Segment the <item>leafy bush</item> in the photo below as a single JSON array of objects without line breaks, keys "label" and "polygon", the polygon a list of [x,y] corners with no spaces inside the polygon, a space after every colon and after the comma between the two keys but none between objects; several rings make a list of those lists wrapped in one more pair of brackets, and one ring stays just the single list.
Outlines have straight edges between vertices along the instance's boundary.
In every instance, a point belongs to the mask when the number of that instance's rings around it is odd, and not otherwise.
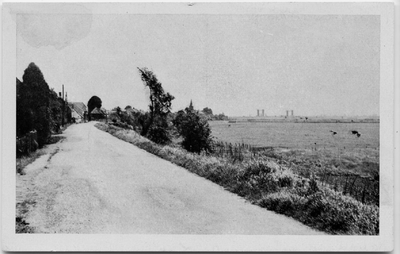
[{"label": "leafy bush", "polygon": [[27,155],[37,150],[38,148],[37,137],[37,133],[36,131],[32,131],[22,136],[24,137],[17,137],[16,143],[17,153],[17,158],[21,157],[23,155]]},{"label": "leafy bush", "polygon": [[170,139],[169,134],[167,129],[168,128],[161,125],[152,125],[149,129],[148,134],[147,132],[147,137],[154,142],[158,144],[166,144],[170,142]]},{"label": "leafy bush", "polygon": [[202,151],[211,152],[211,141],[212,143],[211,135],[211,130],[206,119],[201,117],[198,111],[195,111],[192,107],[188,106],[185,110],[180,110],[173,121],[174,125],[178,131],[179,135],[183,137],[182,145],[187,151],[192,152],[199,153]]}]

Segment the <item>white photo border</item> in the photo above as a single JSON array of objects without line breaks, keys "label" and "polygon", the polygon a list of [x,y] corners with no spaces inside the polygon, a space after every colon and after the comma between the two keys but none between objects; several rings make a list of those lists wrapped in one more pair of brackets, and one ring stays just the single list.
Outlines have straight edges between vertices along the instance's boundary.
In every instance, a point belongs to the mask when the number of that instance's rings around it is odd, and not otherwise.
[{"label": "white photo border", "polygon": [[[389,251],[393,249],[394,239],[394,159],[395,121],[394,108],[395,104],[394,61],[394,3],[235,3],[198,3],[191,5],[184,3],[73,3],[80,8],[63,8],[65,4],[59,3],[54,4],[32,3],[25,4],[7,3],[3,4],[2,17],[2,92],[1,96],[2,112],[1,162],[2,208],[2,248],[6,251],[163,251],[167,250],[180,251]],[[15,165],[16,107],[15,103],[16,55],[16,30],[15,15],[19,13],[79,13],[79,10],[89,11],[93,14],[147,14],[151,15],[164,14],[261,14],[346,15],[381,15],[380,80],[380,185],[380,234],[376,236],[306,236],[242,235],[151,235],[93,234],[89,235],[77,234],[15,234]]]}]

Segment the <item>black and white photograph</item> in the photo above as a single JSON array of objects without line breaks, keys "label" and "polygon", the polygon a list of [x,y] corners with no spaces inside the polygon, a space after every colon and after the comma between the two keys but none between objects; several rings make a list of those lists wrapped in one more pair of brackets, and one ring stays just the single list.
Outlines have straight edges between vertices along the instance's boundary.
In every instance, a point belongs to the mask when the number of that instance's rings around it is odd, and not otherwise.
[{"label": "black and white photograph", "polygon": [[13,3],[3,4],[2,147],[2,165],[3,249],[12,251],[77,250],[105,251],[140,250],[226,250],[285,251],[327,250],[390,251],[393,247],[394,201],[394,32],[393,3],[194,3]]}]

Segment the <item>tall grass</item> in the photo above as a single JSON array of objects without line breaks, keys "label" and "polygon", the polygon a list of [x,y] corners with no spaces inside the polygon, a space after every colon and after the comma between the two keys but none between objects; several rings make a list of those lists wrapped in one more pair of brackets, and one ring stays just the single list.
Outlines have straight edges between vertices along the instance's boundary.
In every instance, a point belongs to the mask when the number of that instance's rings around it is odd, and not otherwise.
[{"label": "tall grass", "polygon": [[256,147],[246,144],[234,144],[226,142],[216,141],[213,146],[213,155],[219,157],[228,159],[232,163],[239,163],[251,159],[274,159],[281,165],[289,168],[294,172],[302,176],[310,179],[314,175],[325,185],[329,186],[335,190],[341,192],[345,195],[349,195],[363,203],[379,205],[379,164],[362,160],[361,161],[349,156],[343,156],[338,162],[337,158],[326,158],[330,152],[323,151],[327,154],[315,153],[307,155],[300,151],[292,150],[289,152],[279,153],[272,149],[268,148]]},{"label": "tall grass", "polygon": [[[362,234],[375,235],[379,234],[379,206],[364,204],[351,197],[344,195],[340,192],[334,190],[320,181],[316,175],[312,175],[308,178],[297,174],[289,168],[281,165],[271,158],[258,156],[243,150],[243,160],[232,160],[231,157],[219,154],[214,155],[198,154],[189,153],[179,147],[161,146],[150,141],[131,130],[126,130],[115,126],[98,123],[96,127],[110,134],[171,162],[212,181],[222,186],[226,189],[243,197],[255,204],[268,209],[294,218],[314,228],[333,234]],[[232,154],[236,154],[233,149]]]},{"label": "tall grass", "polygon": [[281,164],[292,169],[295,173],[308,178],[313,174],[319,178],[320,182],[336,191],[342,192],[345,195],[349,195],[365,204],[374,204],[379,206],[379,164],[375,162],[348,156],[342,156],[341,161],[339,161],[335,158],[329,158],[329,156],[320,153],[313,156],[308,155],[303,152],[293,151],[289,153],[282,153],[275,156]]}]

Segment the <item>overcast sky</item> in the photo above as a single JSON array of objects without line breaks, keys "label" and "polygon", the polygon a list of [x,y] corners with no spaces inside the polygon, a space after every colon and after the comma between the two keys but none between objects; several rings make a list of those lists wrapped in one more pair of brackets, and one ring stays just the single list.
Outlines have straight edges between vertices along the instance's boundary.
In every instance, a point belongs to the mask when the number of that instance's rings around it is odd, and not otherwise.
[{"label": "overcast sky", "polygon": [[24,71],[30,62],[35,62],[43,73],[48,84],[58,92],[64,83],[70,101],[81,101],[86,104],[93,94],[101,98],[106,109],[129,105],[147,111],[148,95],[136,67],[147,67],[155,73],[166,91],[175,96],[173,112],[186,107],[192,98],[195,108],[201,109],[207,106],[213,109],[214,113],[224,113],[231,116],[241,116],[256,115],[256,109],[264,109],[267,115],[284,115],[286,110],[294,110],[295,115],[366,115],[379,114],[380,21],[378,16],[284,15],[44,15],[33,15],[19,14],[17,18],[17,77],[21,80]]}]

